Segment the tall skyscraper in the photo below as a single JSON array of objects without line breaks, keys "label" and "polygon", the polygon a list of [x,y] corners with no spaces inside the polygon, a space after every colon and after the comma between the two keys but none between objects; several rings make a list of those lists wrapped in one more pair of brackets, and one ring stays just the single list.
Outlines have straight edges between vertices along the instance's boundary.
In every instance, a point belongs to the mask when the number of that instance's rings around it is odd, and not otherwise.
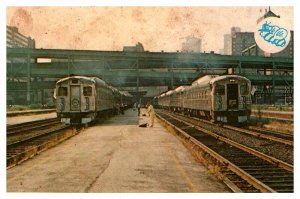
[{"label": "tall skyscraper", "polygon": [[225,34],[224,37],[224,54],[227,55],[231,55],[232,53],[232,42],[231,35],[229,34]]},{"label": "tall skyscraper", "polygon": [[239,27],[232,27],[231,30],[231,37],[234,37],[237,32],[241,32],[241,28]]},{"label": "tall skyscraper", "polygon": [[242,55],[242,51],[254,44],[256,44],[254,37],[254,32],[237,32],[233,38],[232,36],[232,55]]},{"label": "tall skyscraper", "polygon": [[237,33],[241,31],[241,28],[239,27],[232,27],[231,30],[230,34],[225,34],[224,37],[224,54],[227,55],[232,55],[233,51],[232,50],[232,40],[236,35]]}]

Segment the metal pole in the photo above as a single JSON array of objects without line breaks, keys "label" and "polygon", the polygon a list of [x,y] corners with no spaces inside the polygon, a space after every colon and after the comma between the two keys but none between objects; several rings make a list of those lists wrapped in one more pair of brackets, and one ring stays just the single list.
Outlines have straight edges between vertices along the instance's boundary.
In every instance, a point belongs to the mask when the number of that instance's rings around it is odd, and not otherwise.
[{"label": "metal pole", "polygon": [[242,70],[241,63],[239,60],[238,67],[239,74],[242,74]]},{"label": "metal pole", "polygon": [[138,81],[140,81],[139,74],[139,61],[137,58],[136,63],[137,78],[136,91],[136,100],[137,102],[140,101],[139,97],[140,99],[139,90],[139,86],[140,82]]},{"label": "metal pole", "polygon": [[31,103],[31,95],[30,97],[31,93],[30,94],[31,87],[31,80],[30,69],[31,71],[30,64],[30,54],[28,54],[27,57],[27,105],[30,105]]},{"label": "metal pole", "polygon": [[70,57],[68,55],[68,76],[70,76]]},{"label": "metal pole", "polygon": [[258,56],[258,47],[259,46],[255,45],[255,55]]},{"label": "metal pole", "polygon": [[275,91],[275,76],[274,78],[275,74],[276,67],[273,61],[272,63],[272,103],[275,103],[275,99],[276,101],[275,96],[276,98]]},{"label": "metal pole", "polygon": [[174,75],[173,64],[174,64],[172,61],[171,68],[171,89],[174,89]]},{"label": "metal pole", "polygon": [[7,75],[11,77],[11,81],[14,82],[13,68],[14,60],[15,59],[11,58],[11,62],[10,67],[11,65],[10,70],[10,75],[8,71],[7,74]]}]

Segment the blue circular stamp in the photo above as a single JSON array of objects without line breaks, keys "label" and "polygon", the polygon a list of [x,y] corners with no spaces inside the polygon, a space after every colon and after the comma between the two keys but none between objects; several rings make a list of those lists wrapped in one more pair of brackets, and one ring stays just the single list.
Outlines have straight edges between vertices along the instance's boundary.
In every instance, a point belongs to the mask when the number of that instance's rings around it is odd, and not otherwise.
[{"label": "blue circular stamp", "polygon": [[291,35],[289,27],[285,24],[284,24],[280,18],[274,17],[267,17],[258,23],[255,30],[254,34],[257,45],[264,51],[268,53],[276,53],[281,51],[285,49],[287,46],[290,40]]}]

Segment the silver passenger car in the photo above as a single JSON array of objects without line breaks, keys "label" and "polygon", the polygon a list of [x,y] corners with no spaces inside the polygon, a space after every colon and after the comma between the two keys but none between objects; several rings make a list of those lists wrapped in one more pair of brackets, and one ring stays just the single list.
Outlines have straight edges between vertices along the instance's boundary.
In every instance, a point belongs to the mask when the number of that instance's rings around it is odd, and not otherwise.
[{"label": "silver passenger car", "polygon": [[[159,106],[165,107],[167,106],[172,111],[184,113],[184,114],[199,117],[204,117],[213,121],[218,121],[226,123],[243,123],[249,120],[251,109],[251,97],[250,93],[251,83],[247,78],[236,75],[225,75],[221,76],[207,75],[196,80],[189,86],[179,87],[172,91],[167,91],[172,95],[161,95],[158,102]],[[165,102],[169,100],[169,104],[159,102]],[[163,99],[168,97],[170,99]]]},{"label": "silver passenger car", "polygon": [[112,87],[107,85],[104,81],[96,77],[74,76],[70,76],[61,79],[57,81],[55,91],[57,116],[62,119],[60,120],[67,124],[84,124],[88,123],[92,121],[97,117],[107,114],[116,113],[121,103],[121,93],[116,89]]}]

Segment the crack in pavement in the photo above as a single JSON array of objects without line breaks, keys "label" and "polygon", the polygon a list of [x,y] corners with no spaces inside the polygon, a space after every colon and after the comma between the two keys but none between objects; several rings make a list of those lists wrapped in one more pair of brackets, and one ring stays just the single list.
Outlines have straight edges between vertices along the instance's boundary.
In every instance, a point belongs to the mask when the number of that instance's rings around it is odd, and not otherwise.
[{"label": "crack in pavement", "polygon": [[109,154],[111,156],[106,165],[104,165],[104,169],[102,170],[101,171],[84,190],[85,193],[89,192],[89,191],[93,186],[99,178],[106,170],[110,164],[112,157],[113,159],[114,152],[113,152]]}]

